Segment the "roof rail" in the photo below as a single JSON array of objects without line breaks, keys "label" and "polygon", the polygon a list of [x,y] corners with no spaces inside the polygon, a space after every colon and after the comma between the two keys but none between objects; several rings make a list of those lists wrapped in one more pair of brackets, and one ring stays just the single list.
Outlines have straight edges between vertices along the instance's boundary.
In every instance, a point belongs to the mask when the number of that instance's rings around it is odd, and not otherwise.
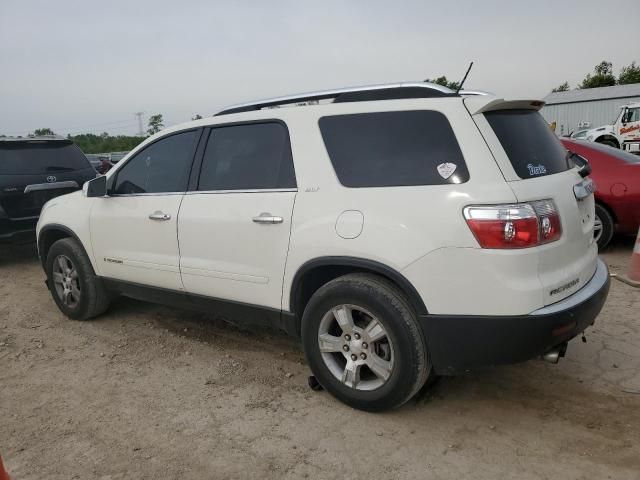
[{"label": "roof rail", "polygon": [[465,95],[472,96],[477,95],[482,96],[493,95],[492,93],[478,90],[463,90],[459,91],[459,95]]},{"label": "roof rail", "polygon": [[352,87],[322,91],[304,93],[278,97],[229,106],[214,115],[215,116],[251,111],[291,104],[310,102],[317,102],[321,100],[332,99],[334,103],[361,101],[366,101],[413,98],[458,96],[453,90],[437,84],[426,82],[404,82],[400,83]]}]

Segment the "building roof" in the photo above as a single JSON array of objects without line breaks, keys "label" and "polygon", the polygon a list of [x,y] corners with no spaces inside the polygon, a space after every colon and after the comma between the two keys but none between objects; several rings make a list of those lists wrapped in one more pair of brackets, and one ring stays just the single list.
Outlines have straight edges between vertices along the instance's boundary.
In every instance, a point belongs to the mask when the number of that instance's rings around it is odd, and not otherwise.
[{"label": "building roof", "polygon": [[640,83],[633,84],[584,89],[578,89],[561,92],[553,92],[549,94],[543,99],[547,105],[561,104],[594,101],[610,99],[620,99],[634,97],[640,97]]}]

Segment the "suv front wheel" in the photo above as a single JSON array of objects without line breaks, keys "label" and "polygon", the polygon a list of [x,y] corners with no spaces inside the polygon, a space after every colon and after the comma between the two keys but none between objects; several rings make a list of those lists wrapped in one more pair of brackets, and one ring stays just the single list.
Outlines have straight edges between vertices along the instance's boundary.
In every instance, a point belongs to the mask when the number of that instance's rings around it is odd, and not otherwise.
[{"label": "suv front wheel", "polygon": [[46,262],[46,271],[49,289],[59,309],[69,318],[77,320],[86,320],[101,314],[109,307],[109,294],[95,274],[85,251],[75,239],[65,238],[55,242],[48,251]]},{"label": "suv front wheel", "polygon": [[370,411],[380,411],[398,407],[410,399],[425,383],[431,372],[426,346],[412,309],[401,291],[385,279],[374,275],[357,273],[346,275],[328,282],[313,295],[304,312],[302,324],[302,337],[305,354],[312,371],[321,385],[333,395],[353,407]]}]

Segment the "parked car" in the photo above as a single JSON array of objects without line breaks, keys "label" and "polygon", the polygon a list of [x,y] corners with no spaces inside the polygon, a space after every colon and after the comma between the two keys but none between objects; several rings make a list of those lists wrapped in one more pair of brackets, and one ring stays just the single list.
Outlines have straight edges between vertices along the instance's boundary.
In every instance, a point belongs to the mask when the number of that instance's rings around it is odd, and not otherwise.
[{"label": "parked car", "polygon": [[127,151],[123,151],[119,152],[111,152],[109,156],[109,160],[111,164],[115,164],[117,163],[126,156],[129,152]]},{"label": "parked car", "polygon": [[113,164],[108,155],[100,154],[86,154],[87,158],[96,172],[102,174],[104,174],[112,168]]},{"label": "parked car", "polygon": [[51,198],[80,189],[86,181],[95,178],[95,173],[85,156],[71,141],[54,136],[20,138],[6,137],[0,138],[0,242],[12,242],[35,241],[35,228],[42,206]]},{"label": "parked car", "polygon": [[588,129],[583,129],[572,133],[570,136],[570,138],[575,139],[585,139],[587,135]]},{"label": "parked car", "polygon": [[594,234],[600,249],[605,248],[611,240],[615,232],[623,234],[636,234],[640,225],[640,156],[635,155],[603,144],[562,138],[562,143],[568,150],[576,153],[586,158],[590,163],[592,170],[591,176],[595,182],[596,186],[595,198],[596,202],[595,210],[596,218],[594,229]]},{"label": "parked car", "polygon": [[382,410],[399,406],[412,397],[433,375],[451,375],[481,366],[518,362],[541,356],[553,362],[565,353],[567,342],[593,323],[604,302],[610,285],[607,267],[598,257],[593,235],[594,205],[591,183],[583,170],[567,162],[567,153],[538,112],[541,101],[508,101],[486,94],[455,92],[437,84],[419,83],[345,89],[275,99],[231,107],[211,117],[170,128],[145,140],[106,175],[89,182],[83,191],[54,199],[45,206],[38,227],[38,248],[52,297],[64,315],[83,321],[105,312],[114,294],[203,309],[221,317],[276,326],[301,338],[307,361],[319,383],[336,397],[357,409]]},{"label": "parked car", "polygon": [[84,154],[91,165],[96,171],[97,172],[99,165],[100,167],[101,161],[100,156],[97,154]]}]

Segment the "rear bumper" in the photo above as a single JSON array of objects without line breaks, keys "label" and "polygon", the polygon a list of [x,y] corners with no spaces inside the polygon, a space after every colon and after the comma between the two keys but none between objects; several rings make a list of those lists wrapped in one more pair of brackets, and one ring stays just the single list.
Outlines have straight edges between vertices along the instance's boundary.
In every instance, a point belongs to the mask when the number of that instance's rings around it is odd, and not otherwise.
[{"label": "rear bumper", "polygon": [[522,362],[539,356],[573,338],[594,323],[607,298],[610,282],[608,268],[602,260],[598,259],[596,272],[589,282],[579,291],[561,301],[525,315],[515,316],[478,316],[424,315],[419,318],[428,346],[432,364],[436,373],[443,375],[454,375],[479,367]]}]

